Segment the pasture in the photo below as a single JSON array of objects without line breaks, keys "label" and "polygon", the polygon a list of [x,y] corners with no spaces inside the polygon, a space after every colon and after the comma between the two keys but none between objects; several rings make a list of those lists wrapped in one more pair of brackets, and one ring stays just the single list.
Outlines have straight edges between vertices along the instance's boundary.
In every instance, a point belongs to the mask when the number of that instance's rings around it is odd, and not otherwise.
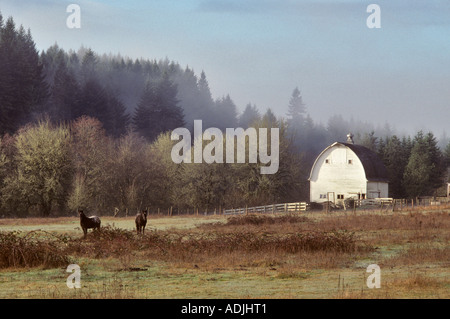
[{"label": "pasture", "polygon": [[[100,232],[90,230],[84,240],[78,216],[58,218],[0,219],[0,298],[450,298],[450,206],[396,212],[384,211],[337,211],[328,213],[309,211],[300,213],[234,216],[157,216],[149,215],[145,235],[136,233],[134,216],[118,218],[103,216]],[[70,274],[65,271],[69,264],[79,264],[81,271],[81,289],[69,289],[65,282]],[[369,275],[365,270],[369,264],[378,264],[381,270],[381,288],[368,289],[366,282]]]}]

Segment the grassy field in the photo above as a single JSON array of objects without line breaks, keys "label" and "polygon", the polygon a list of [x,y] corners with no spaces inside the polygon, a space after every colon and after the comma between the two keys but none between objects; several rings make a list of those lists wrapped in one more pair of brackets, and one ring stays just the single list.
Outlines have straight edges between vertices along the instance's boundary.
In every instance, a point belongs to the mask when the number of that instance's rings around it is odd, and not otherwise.
[{"label": "grassy field", "polygon": [[[89,231],[87,238],[83,240],[78,218],[74,217],[54,218],[0,219],[0,298],[450,298],[450,207],[436,207],[435,209],[395,212],[359,211],[355,213],[342,211],[327,213],[310,211],[299,214],[231,217],[219,216],[196,216],[150,217],[145,236],[135,234],[133,218],[102,217],[102,229],[97,232]],[[69,264],[79,264],[81,271],[81,289],[69,289],[65,283],[69,274],[65,271]],[[366,267],[375,263],[381,267],[381,288],[369,289],[366,284],[367,276]]]}]

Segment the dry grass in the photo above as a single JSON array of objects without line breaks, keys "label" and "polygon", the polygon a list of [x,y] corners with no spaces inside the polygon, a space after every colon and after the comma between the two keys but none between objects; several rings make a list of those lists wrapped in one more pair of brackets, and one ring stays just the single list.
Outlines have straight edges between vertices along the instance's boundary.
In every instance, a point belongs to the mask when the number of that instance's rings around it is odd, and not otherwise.
[{"label": "dry grass", "polygon": [[[77,219],[53,219],[53,224],[44,219],[40,224],[38,220],[28,221],[27,227],[44,228],[52,226],[52,231],[0,232],[0,267],[18,268],[25,267],[67,267],[71,258],[83,268],[86,287],[93,289],[68,294],[64,288],[65,273],[61,269],[62,285],[59,292],[45,294],[50,298],[137,298],[148,295],[157,297],[190,296],[226,297],[246,296],[242,289],[250,296],[296,298],[304,296],[314,297],[363,298],[448,297],[448,275],[450,251],[448,244],[450,237],[450,212],[436,210],[431,212],[402,212],[388,213],[366,212],[355,214],[343,212],[326,214],[307,213],[282,215],[250,215],[226,218],[222,216],[206,217],[179,217],[150,219],[148,230],[144,236],[135,234],[132,218],[109,219],[116,224],[103,226],[99,231],[89,232],[85,240],[78,228],[66,234],[58,230],[58,222],[64,230],[77,225]],[[382,268],[382,289],[364,289],[365,266],[375,262]],[[345,274],[345,284],[337,291],[337,275]],[[10,228],[5,220],[0,220],[5,229]],[[11,283],[20,282],[19,275]],[[11,220],[14,225],[21,225]],[[38,251],[47,252],[40,255]]]},{"label": "dry grass", "polygon": [[288,223],[293,224],[298,223],[311,222],[310,218],[297,214],[287,214],[279,216],[262,215],[248,214],[250,215],[238,216],[233,216],[228,218],[225,226],[248,225],[265,225],[284,224]]},{"label": "dry grass", "polygon": [[37,237],[38,233],[34,232],[30,232],[23,236],[23,235],[17,232],[0,233],[0,268],[9,268],[34,267],[41,266],[45,268],[51,268],[63,265],[68,265],[69,261],[68,255],[64,253],[59,243],[63,238],[57,238],[56,240],[46,239],[44,240]]},{"label": "dry grass", "polygon": [[[130,254],[141,254],[150,259],[181,263],[185,262],[205,264],[211,266],[218,265],[254,264],[259,259],[263,264],[278,259],[278,263],[283,262],[282,256],[288,257],[290,255],[324,252],[334,256],[341,254],[368,253],[372,249],[366,245],[360,245],[353,233],[342,231],[325,232],[315,231],[287,233],[274,232],[274,229],[263,231],[253,228],[245,230],[233,228],[228,224],[214,225],[211,230],[195,231],[177,230],[155,231],[149,231],[143,236],[136,236],[133,232],[109,226],[103,227],[98,231],[91,233],[87,240],[77,239],[70,241],[65,248],[66,253],[74,255],[95,258],[118,257],[124,258]],[[225,259],[228,263],[222,263]]]},{"label": "dry grass", "polygon": [[415,244],[411,246],[399,254],[392,257],[386,259],[380,264],[389,267],[408,266],[420,264],[438,264],[444,267],[450,267],[450,246],[446,245],[439,245],[427,243],[428,244]]}]

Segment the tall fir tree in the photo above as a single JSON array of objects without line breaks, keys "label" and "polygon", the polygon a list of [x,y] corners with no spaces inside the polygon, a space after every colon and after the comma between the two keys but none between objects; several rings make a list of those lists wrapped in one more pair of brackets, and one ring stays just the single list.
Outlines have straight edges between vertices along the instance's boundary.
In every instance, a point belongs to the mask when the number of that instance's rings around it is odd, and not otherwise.
[{"label": "tall fir tree", "polygon": [[108,103],[108,107],[110,114],[110,120],[105,128],[108,134],[112,136],[117,138],[127,133],[127,129],[130,123],[130,115],[127,113],[125,105],[122,102],[113,92],[109,91],[107,95]]},{"label": "tall fir tree", "polygon": [[155,89],[152,83],[148,82],[141,97],[134,111],[132,119],[132,123],[134,131],[140,136],[148,138],[154,134],[150,125],[150,118],[152,114],[151,110],[155,107],[156,103],[156,98]]},{"label": "tall fir tree", "polygon": [[291,129],[302,129],[304,122],[306,114],[306,107],[303,101],[300,90],[296,87],[293,91],[288,105],[287,120],[288,124]]},{"label": "tall fir tree", "polygon": [[206,115],[199,101],[200,92],[197,85],[198,81],[197,77],[192,70],[188,67],[182,72],[182,73],[175,77],[174,82],[178,88],[178,92],[177,96],[180,100],[180,105],[183,110],[185,116],[184,120],[187,128],[193,133],[193,126],[194,120],[203,119]]},{"label": "tall fir tree", "polygon": [[248,103],[243,113],[240,115],[238,120],[239,126],[245,129],[252,126],[253,124],[261,119],[261,116],[256,106],[251,104],[252,103]]},{"label": "tall fir tree", "polygon": [[44,79],[42,64],[40,62],[30,31],[26,32],[22,25],[17,29],[12,16],[4,23],[1,17],[0,39],[0,135],[7,132],[11,133],[15,132],[20,126],[33,119],[33,111],[39,111],[48,97],[48,86]]},{"label": "tall fir tree", "polygon": [[165,72],[157,85],[156,98],[156,103],[157,107],[154,111],[153,116],[151,120],[154,126],[159,128],[159,133],[151,138],[155,139],[160,133],[175,129],[175,128],[184,126],[184,116],[182,108],[179,105],[179,101],[177,97],[178,91],[177,86],[169,78],[169,74]]},{"label": "tall fir tree", "polygon": [[450,140],[449,142],[445,148],[443,153],[444,155],[444,161],[446,166],[449,167],[450,167]]},{"label": "tall fir tree", "polygon": [[379,149],[379,154],[387,170],[389,179],[389,189],[390,197],[397,198],[404,198],[406,195],[404,188],[403,178],[406,166],[408,162],[410,154],[410,149],[394,134],[391,138],[386,138],[386,142],[380,143],[385,146]]},{"label": "tall fir tree", "polygon": [[203,124],[205,127],[209,127],[213,126],[216,122],[215,114],[214,109],[214,101],[210,89],[209,84],[204,71],[202,71],[197,85],[199,93],[198,100],[197,99],[198,107],[202,116]]},{"label": "tall fir tree", "polygon": [[435,139],[432,133],[425,134],[421,131],[419,131],[414,138],[413,145],[407,166],[406,166],[404,174],[404,184],[407,196],[414,197],[428,195],[433,195],[435,191],[438,187],[442,186],[444,173],[443,166],[442,155],[439,150]]},{"label": "tall fir tree", "polygon": [[134,111],[133,120],[134,128],[136,132],[150,141],[154,141],[160,134],[184,125],[184,116],[182,108],[178,105],[179,101],[177,98],[177,87],[169,78],[168,74],[164,73],[161,79],[156,83],[148,83],[139,103]]},{"label": "tall fir tree", "polygon": [[56,70],[53,81],[53,84],[51,88],[51,94],[49,110],[52,118],[57,121],[70,121],[75,119],[76,115],[82,115],[80,114],[75,114],[76,110],[81,108],[81,90],[75,77],[68,68],[65,61],[61,60]]},{"label": "tall fir tree", "polygon": [[213,126],[218,128],[224,131],[228,127],[237,127],[237,108],[235,104],[229,95],[225,96],[220,99],[216,100],[215,105],[214,114],[215,112],[215,121]]}]

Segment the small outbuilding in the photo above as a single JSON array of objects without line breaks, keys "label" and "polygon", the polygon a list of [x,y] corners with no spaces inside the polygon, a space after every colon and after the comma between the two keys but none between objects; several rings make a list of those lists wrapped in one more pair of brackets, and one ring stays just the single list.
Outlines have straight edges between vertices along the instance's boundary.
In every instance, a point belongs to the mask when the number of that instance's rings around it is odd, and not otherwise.
[{"label": "small outbuilding", "polygon": [[361,145],[355,145],[353,141],[353,134],[347,134],[347,143],[336,142],[324,149],[316,159],[312,167],[309,179],[310,183],[310,202],[322,203],[328,201],[337,202],[341,202],[348,198],[361,199],[388,198],[388,176],[387,171],[383,163],[376,153],[369,149]]}]

